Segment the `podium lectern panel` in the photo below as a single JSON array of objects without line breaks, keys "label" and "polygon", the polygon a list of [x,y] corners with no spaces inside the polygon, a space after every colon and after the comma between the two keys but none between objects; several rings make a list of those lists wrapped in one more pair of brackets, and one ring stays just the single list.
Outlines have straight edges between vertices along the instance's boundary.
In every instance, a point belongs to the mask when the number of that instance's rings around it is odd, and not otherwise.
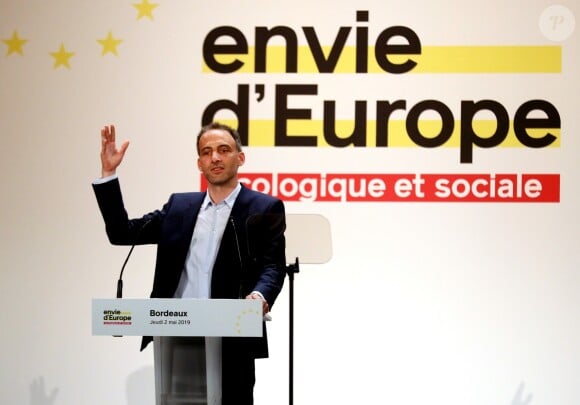
[{"label": "podium lectern panel", "polygon": [[287,228],[285,233],[286,241],[286,257],[291,261],[298,256],[302,264],[322,264],[328,262],[332,256],[332,241],[330,224],[327,218],[321,215],[315,214],[286,214],[286,221]]},{"label": "podium lectern panel", "polygon": [[216,375],[211,364],[211,359],[208,363],[208,351],[211,347],[211,339],[215,345],[219,343],[219,338],[157,336],[154,340],[154,359],[156,399],[157,405],[192,405],[196,404],[207,405],[214,403],[216,395],[219,391],[220,385],[220,375]]},{"label": "podium lectern panel", "polygon": [[261,302],[256,300],[216,299],[92,299],[92,325],[93,335],[107,336],[154,336],[154,356],[156,405],[211,405],[221,387],[221,372],[218,366],[221,362],[221,336],[240,337],[255,337],[262,336],[262,311]]}]

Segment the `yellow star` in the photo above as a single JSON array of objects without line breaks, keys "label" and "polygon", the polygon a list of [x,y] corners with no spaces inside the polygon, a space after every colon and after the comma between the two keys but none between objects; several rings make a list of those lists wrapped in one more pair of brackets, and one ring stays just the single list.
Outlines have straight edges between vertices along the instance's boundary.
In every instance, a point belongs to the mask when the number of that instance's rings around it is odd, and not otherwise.
[{"label": "yellow star", "polygon": [[111,31],[109,31],[107,38],[97,40],[97,42],[101,44],[103,48],[101,54],[102,56],[109,52],[117,56],[118,56],[117,50],[117,46],[123,41],[119,39],[114,39],[112,35]]},{"label": "yellow star", "polygon": [[50,54],[55,60],[54,67],[55,69],[62,65],[70,69],[69,60],[71,57],[75,55],[75,52],[67,52],[65,49],[64,44],[61,43],[60,48],[58,52],[51,52]]},{"label": "yellow star", "polygon": [[12,38],[8,39],[3,39],[2,42],[4,42],[8,47],[7,52],[7,56],[13,53],[17,53],[21,55],[23,55],[23,45],[29,40],[19,38],[17,31],[13,31]]},{"label": "yellow star", "polygon": [[142,17],[148,17],[152,20],[153,20],[153,16],[152,12],[154,8],[155,8],[159,5],[155,3],[149,3],[148,0],[142,0],[141,3],[134,3],[133,6],[137,9],[139,13],[137,17],[138,20]]}]

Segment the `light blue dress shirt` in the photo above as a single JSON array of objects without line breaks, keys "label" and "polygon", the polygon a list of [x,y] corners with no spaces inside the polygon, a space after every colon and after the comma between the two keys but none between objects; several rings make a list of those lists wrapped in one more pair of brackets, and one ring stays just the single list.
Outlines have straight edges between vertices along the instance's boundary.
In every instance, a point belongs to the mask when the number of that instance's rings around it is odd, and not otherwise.
[{"label": "light blue dress shirt", "polygon": [[229,196],[218,204],[213,204],[208,192],[203,201],[197,218],[185,264],[174,298],[211,298],[211,283],[212,271],[224,231],[231,213],[233,205],[241,189],[241,185],[239,183]]}]

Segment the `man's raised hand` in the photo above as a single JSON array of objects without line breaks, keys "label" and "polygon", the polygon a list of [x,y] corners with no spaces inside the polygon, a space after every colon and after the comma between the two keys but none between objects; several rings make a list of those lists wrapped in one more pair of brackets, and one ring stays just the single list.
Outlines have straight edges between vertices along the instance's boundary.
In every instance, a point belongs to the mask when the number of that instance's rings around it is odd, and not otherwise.
[{"label": "man's raised hand", "polygon": [[102,177],[107,177],[115,174],[117,168],[120,164],[129,145],[129,141],[123,142],[117,149],[115,138],[115,129],[114,124],[101,129],[101,139],[102,147],[101,151]]}]

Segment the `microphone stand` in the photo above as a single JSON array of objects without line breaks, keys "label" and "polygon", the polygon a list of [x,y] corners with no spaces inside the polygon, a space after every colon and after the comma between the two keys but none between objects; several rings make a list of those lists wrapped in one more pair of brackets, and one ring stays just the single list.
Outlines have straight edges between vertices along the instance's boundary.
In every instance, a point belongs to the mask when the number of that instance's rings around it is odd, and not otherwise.
[{"label": "microphone stand", "polygon": [[[123,282],[122,278],[124,270],[131,255],[135,247],[135,244],[133,244],[130,249],[128,254],[125,259],[124,263],[123,263],[119,278],[117,282],[117,286],[116,297],[118,299],[122,299]],[[113,337],[122,337],[122,335],[113,335]]]},{"label": "microphone stand", "polygon": [[155,218],[151,217],[145,221],[140,227],[136,235],[135,236],[134,241],[126,257],[122,266],[117,284],[116,298],[122,298],[123,282],[122,278],[125,268],[132,253],[134,249],[137,244],[139,237],[145,228],[145,227]]},{"label": "microphone stand", "polygon": [[119,278],[117,282],[117,287],[116,298],[120,299],[121,297],[122,299],[123,282],[122,278],[124,270],[131,255],[135,247],[134,243],[131,247],[129,252],[125,259],[125,260],[122,266]]},{"label": "microphone stand", "polygon": [[286,270],[289,281],[289,405],[293,405],[294,369],[294,274],[299,273],[299,260],[296,256],[294,264],[290,264],[286,266]]}]

